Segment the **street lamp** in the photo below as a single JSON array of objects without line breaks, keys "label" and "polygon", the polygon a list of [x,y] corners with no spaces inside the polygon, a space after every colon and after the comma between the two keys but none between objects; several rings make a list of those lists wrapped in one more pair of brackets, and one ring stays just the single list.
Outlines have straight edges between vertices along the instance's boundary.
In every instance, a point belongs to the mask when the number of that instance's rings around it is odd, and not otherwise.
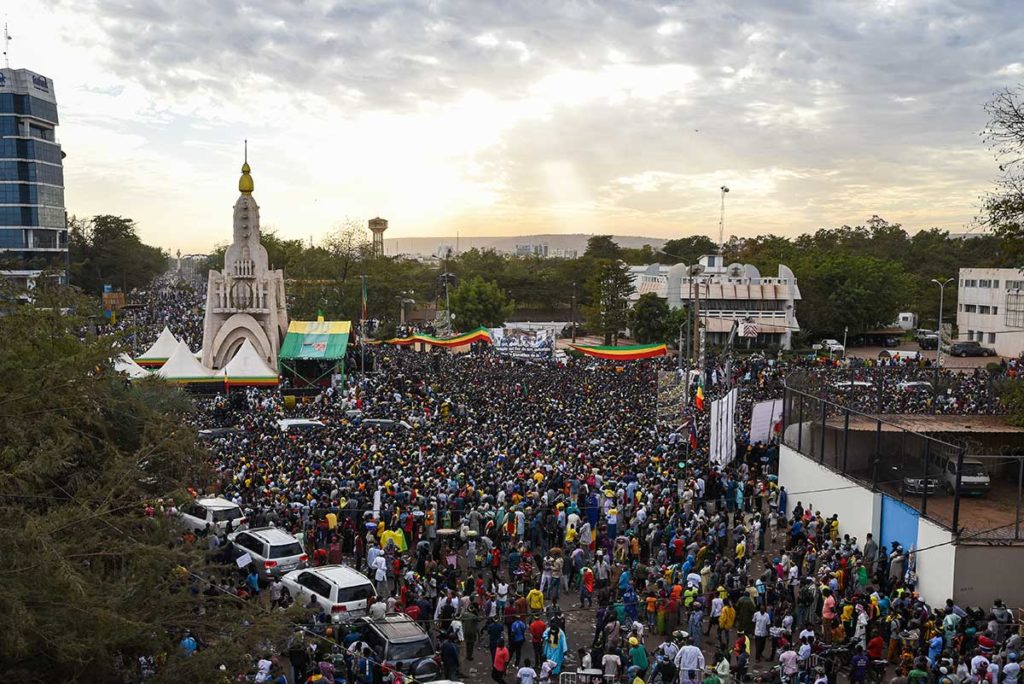
[{"label": "street lamp", "polygon": [[724,224],[725,202],[725,195],[731,190],[726,186],[724,185],[720,187],[721,204],[720,213],[719,238],[719,254],[721,255],[724,250]]},{"label": "street lamp", "polygon": [[846,355],[847,338],[848,332],[848,326],[844,326],[843,350],[843,358],[845,361]]},{"label": "street lamp", "polygon": [[936,352],[936,370],[941,366],[942,325],[943,304],[944,294],[944,287],[955,279],[951,277],[940,282],[937,278],[930,281],[940,286],[940,295],[938,315],[937,336],[938,336]]}]

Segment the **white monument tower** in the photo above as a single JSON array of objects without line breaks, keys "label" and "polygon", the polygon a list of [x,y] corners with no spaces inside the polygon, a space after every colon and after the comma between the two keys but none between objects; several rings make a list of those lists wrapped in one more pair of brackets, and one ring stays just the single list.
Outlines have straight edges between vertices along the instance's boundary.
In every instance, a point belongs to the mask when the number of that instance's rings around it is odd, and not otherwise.
[{"label": "white monument tower", "polygon": [[240,195],[234,206],[233,223],[233,241],[225,253],[223,271],[210,270],[209,274],[202,354],[202,362],[207,367],[217,369],[226,365],[246,340],[250,341],[259,355],[271,368],[276,368],[280,345],[288,327],[283,270],[269,270],[267,251],[260,242],[259,208],[252,196],[254,185],[247,159],[247,147],[238,187]]}]

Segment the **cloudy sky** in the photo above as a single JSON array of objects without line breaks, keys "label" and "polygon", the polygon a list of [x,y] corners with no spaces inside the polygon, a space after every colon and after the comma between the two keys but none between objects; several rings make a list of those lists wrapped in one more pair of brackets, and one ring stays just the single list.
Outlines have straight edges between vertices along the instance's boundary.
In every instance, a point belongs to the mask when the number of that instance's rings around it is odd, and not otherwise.
[{"label": "cloudy sky", "polygon": [[194,252],[228,240],[243,138],[247,138],[263,223],[288,237],[321,238],[343,219],[382,215],[391,221],[389,236],[606,232],[664,237],[717,232],[720,184],[729,184],[726,233],[744,235],[771,232],[791,235],[825,226],[859,223],[875,213],[915,230],[935,226],[957,232],[968,226],[997,169],[977,134],[986,122],[982,106],[995,90],[1024,81],[1024,4],[1019,0],[680,0],[676,2],[544,0],[334,0],[176,0],[16,0],[6,7],[11,28],[11,66],[31,68],[54,79],[61,112],[68,208],[74,214],[112,213],[135,217],[147,242]]}]

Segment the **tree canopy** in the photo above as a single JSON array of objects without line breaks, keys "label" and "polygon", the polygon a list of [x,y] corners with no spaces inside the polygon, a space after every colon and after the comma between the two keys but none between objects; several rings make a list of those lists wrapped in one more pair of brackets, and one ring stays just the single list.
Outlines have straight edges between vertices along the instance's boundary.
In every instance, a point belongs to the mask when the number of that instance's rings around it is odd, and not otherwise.
[{"label": "tree canopy", "polygon": [[159,248],[143,244],[137,233],[136,226],[132,219],[110,215],[99,215],[87,220],[72,217],[69,222],[69,258],[70,282],[89,293],[98,294],[106,284],[124,291],[147,286],[167,268],[167,255]]},{"label": "tree canopy", "polygon": [[585,284],[585,289],[589,297],[589,303],[582,308],[587,319],[588,330],[601,335],[607,345],[617,344],[621,332],[628,324],[628,298],[635,290],[627,267],[624,263],[610,259],[597,261],[592,275]]},{"label": "tree canopy", "polygon": [[[147,505],[173,496],[179,502],[187,499],[186,484],[204,485],[210,474],[184,417],[189,405],[179,392],[151,380],[130,386],[110,366],[116,352],[114,337],[80,339],[94,306],[62,292],[38,290],[36,306],[6,306],[0,314],[0,372],[5,388],[0,428],[5,437],[0,448],[0,525],[4,542],[3,590],[0,594],[0,662],[4,663],[5,681],[121,681],[134,672],[138,657],[168,654],[158,681],[214,681],[217,664],[224,663],[231,673],[251,669],[247,653],[260,652],[260,642],[283,640],[285,625],[234,597],[208,589],[204,552],[181,542],[176,518],[147,514]],[[210,647],[196,659],[181,657],[176,645],[189,628]]]},{"label": "tree canopy", "polygon": [[666,300],[659,297],[654,292],[649,292],[640,296],[630,313],[630,327],[634,337],[638,343],[644,344],[666,342],[669,336],[669,307]]},{"label": "tree canopy", "polygon": [[485,280],[479,276],[461,282],[450,294],[452,311],[456,316],[454,324],[457,330],[468,331],[481,326],[490,327],[501,327],[515,308],[514,302],[510,300],[493,280]]}]

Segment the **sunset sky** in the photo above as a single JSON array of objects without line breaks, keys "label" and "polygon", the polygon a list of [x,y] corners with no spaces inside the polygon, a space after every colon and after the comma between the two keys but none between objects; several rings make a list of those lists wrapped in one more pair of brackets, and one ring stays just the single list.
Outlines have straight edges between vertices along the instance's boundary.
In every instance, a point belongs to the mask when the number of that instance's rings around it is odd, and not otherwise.
[{"label": "sunset sky", "polygon": [[717,232],[720,184],[729,184],[726,234],[796,234],[820,227],[859,223],[876,213],[913,231],[934,226],[958,232],[968,228],[998,169],[978,135],[986,120],[983,105],[996,90],[1024,82],[1024,5],[1020,0],[734,1],[625,2],[442,0],[293,1],[17,0],[8,6],[11,66],[28,68],[53,78],[60,111],[68,212],[75,214],[113,213],[136,218],[144,241],[191,253],[227,241],[245,137],[264,226],[274,226],[282,236],[320,239],[347,217],[362,221],[377,214],[390,220],[388,237],[600,232],[667,237]]}]

